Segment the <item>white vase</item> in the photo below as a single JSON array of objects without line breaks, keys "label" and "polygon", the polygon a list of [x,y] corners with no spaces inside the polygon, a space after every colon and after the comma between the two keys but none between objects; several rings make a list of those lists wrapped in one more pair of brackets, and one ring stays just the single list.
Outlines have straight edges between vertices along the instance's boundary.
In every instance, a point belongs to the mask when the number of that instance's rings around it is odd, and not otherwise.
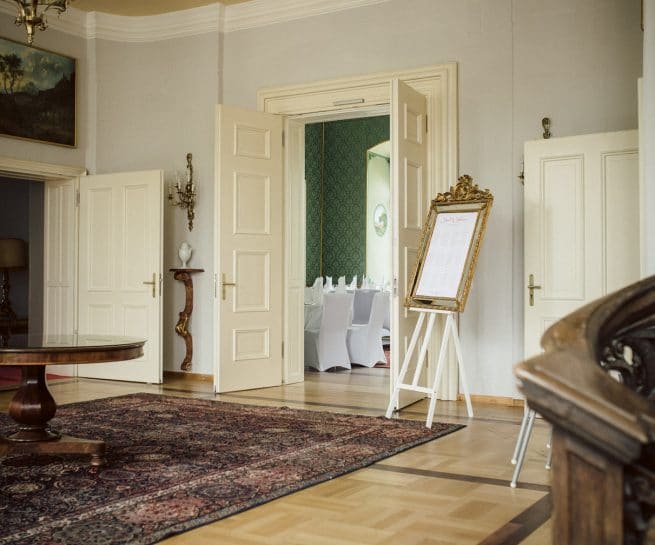
[{"label": "white vase", "polygon": [[188,268],[188,262],[191,256],[193,249],[187,242],[183,242],[180,246],[178,251],[178,255],[182,263],[181,268]]}]

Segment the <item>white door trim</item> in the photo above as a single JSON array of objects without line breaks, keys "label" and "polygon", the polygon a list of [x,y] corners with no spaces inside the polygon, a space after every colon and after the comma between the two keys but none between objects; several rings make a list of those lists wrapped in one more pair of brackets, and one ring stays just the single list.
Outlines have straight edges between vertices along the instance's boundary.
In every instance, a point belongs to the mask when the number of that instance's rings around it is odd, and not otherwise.
[{"label": "white door trim", "polygon": [[85,175],[87,173],[86,168],[23,160],[0,156],[0,175],[6,176],[18,179],[23,179],[35,181],[51,181],[65,179],[69,179]]},{"label": "white door trim", "polygon": [[[443,65],[287,86],[260,90],[258,94],[258,109],[265,112],[280,114],[307,121],[318,121],[322,117],[346,116],[357,117],[358,113],[390,105],[390,83],[393,78],[401,79],[428,98],[428,136],[429,140],[428,165],[430,176],[430,194],[435,195],[456,182],[458,171],[458,96],[457,63],[448,63]],[[289,255],[296,256],[296,267],[304,267],[304,237],[294,237],[293,242],[295,249],[289,246],[289,233],[301,228],[300,220],[294,216],[300,207],[288,205],[289,194],[297,191],[288,172],[298,172],[301,167],[287,162],[285,176],[285,248],[286,252],[285,261],[289,261]],[[455,360],[451,357],[445,373],[440,399],[456,399],[458,388]],[[284,357],[284,382],[302,381],[303,374],[302,363],[296,358]],[[289,320],[296,314],[287,310],[290,305],[289,293],[285,293],[285,335],[297,329]],[[289,285],[293,278],[301,277],[301,270],[291,271],[287,265],[285,272],[285,286]],[[293,134],[287,134],[288,140],[293,139]],[[436,353],[437,343],[430,352]],[[434,339],[435,344],[441,339]]]}]

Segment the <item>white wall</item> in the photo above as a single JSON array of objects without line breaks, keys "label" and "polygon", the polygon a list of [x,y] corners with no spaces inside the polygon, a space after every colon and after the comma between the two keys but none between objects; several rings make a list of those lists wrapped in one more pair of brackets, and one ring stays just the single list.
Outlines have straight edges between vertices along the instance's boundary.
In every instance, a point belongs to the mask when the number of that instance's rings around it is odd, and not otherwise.
[{"label": "white wall", "polygon": [[636,82],[641,70],[641,38],[639,4],[621,0],[448,0],[393,0],[381,4],[260,28],[228,33],[224,36],[223,102],[254,109],[259,88],[457,61],[459,67],[460,109],[460,173],[470,173],[482,187],[491,189],[496,199],[462,326],[463,347],[473,394],[516,395],[511,367],[522,357],[523,256],[522,225],[522,188],[518,182],[523,141],[541,136],[541,117],[552,117],[552,133],[557,136],[636,128]]},{"label": "white wall", "polygon": [[[389,159],[376,154],[369,154],[367,159],[366,222],[366,276],[372,278],[376,285],[391,285],[392,271],[392,222],[390,200],[391,191],[390,182],[390,166]],[[373,220],[375,208],[379,205],[383,205],[387,212],[387,227],[385,233],[381,236],[376,232]]]},{"label": "white wall", "polygon": [[95,149],[89,153],[96,163],[90,169],[98,173],[152,169],[164,169],[169,179],[173,171],[186,169],[186,152],[193,153],[194,176],[198,197],[193,231],[187,231],[186,211],[164,202],[164,369],[177,371],[185,353],[183,340],[173,332],[180,311],[184,308],[184,289],[182,284],[174,280],[168,269],[181,266],[176,252],[183,241],[187,241],[195,250],[188,266],[204,268],[206,272],[194,275],[194,308],[189,328],[194,340],[193,373],[213,374],[213,224],[214,112],[218,101],[219,39],[218,32],[198,36],[171,39],[153,43],[123,43],[99,40],[92,41],[95,52],[95,112],[92,120],[96,135]]},{"label": "white wall", "polygon": [[[74,165],[85,164],[93,173],[156,168],[171,170],[184,167],[184,154],[193,152],[200,195],[194,231],[186,232],[184,212],[165,205],[165,267],[177,266],[176,249],[186,239],[196,250],[191,265],[208,269],[196,279],[196,296],[191,328],[195,340],[194,372],[210,373],[213,337],[211,285],[213,202],[214,104],[219,102],[256,109],[256,91],[264,87],[423,66],[456,61],[459,67],[460,109],[460,173],[470,173],[481,186],[492,190],[496,198],[470,299],[462,322],[462,334],[472,393],[515,396],[511,366],[522,357],[522,313],[524,289],[522,223],[522,188],[518,182],[523,141],[541,137],[541,117],[551,117],[553,134],[557,136],[636,128],[636,79],[641,74],[642,40],[639,3],[618,0],[392,0],[376,5],[226,34],[212,33],[151,43],[123,43],[70,37],[52,29],[37,35],[38,45],[78,58],[78,148],[74,150],[0,137],[0,155]],[[174,370],[182,359],[183,345],[172,331],[184,294],[168,274],[165,283],[165,367]],[[14,28],[12,19],[0,13],[0,35],[23,41],[23,29]],[[647,11],[654,0],[646,0]]]}]

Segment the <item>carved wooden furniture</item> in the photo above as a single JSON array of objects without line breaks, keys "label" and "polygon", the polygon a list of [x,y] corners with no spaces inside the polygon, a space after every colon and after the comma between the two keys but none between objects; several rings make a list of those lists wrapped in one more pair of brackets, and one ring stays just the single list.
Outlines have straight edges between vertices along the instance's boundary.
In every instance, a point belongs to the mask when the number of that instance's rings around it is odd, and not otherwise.
[{"label": "carved wooden furniture", "polygon": [[541,341],[546,353],[518,365],[515,370],[529,405],[553,424],[553,478],[552,489],[554,504],[553,543],[559,545],[631,545],[655,543],[655,370],[655,275],[594,302],[559,321],[548,330]]},{"label": "carved wooden furniture", "polygon": [[190,371],[192,367],[193,347],[193,343],[192,336],[188,328],[188,323],[193,310],[193,284],[191,274],[204,272],[204,269],[182,268],[171,268],[170,271],[174,273],[175,279],[184,283],[185,291],[185,307],[179,314],[179,318],[175,328],[176,333],[184,339],[186,348],[186,353],[180,367],[184,371]]},{"label": "carved wooden furniture", "polygon": [[95,336],[59,336],[50,338],[39,335],[15,335],[10,338],[7,347],[0,347],[0,365],[17,366],[22,367],[22,381],[9,406],[9,414],[18,424],[18,430],[6,436],[0,436],[0,455],[40,453],[57,454],[91,454],[91,465],[98,466],[104,464],[105,442],[100,440],[88,440],[63,435],[49,428],[48,423],[55,415],[57,406],[47,386],[46,365],[99,363],[129,360],[143,356],[144,340],[125,337]]}]

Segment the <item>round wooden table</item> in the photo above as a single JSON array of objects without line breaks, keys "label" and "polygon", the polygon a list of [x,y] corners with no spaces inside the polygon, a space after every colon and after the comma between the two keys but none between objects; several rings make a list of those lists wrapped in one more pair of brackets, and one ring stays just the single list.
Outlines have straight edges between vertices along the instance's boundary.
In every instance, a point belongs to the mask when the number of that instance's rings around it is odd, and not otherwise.
[{"label": "round wooden table", "polygon": [[0,366],[21,366],[22,376],[21,385],[9,404],[9,415],[18,425],[18,430],[8,435],[0,437],[0,455],[40,453],[57,454],[91,454],[91,465],[103,465],[106,446],[104,441],[84,439],[63,435],[49,428],[48,423],[55,415],[57,406],[47,386],[46,365],[99,363],[123,361],[137,358],[143,355],[145,340],[127,337],[87,335],[45,337],[41,335],[16,335],[9,338],[8,346],[0,347]]}]

